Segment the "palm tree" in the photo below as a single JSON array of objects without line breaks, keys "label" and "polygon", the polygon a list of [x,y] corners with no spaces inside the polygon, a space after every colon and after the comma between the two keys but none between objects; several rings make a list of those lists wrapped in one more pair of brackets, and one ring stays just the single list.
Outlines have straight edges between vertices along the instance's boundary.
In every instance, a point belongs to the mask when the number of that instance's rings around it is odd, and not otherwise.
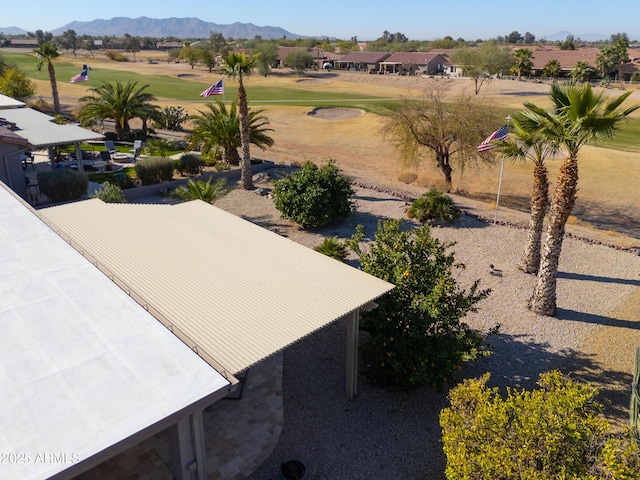
[{"label": "palm tree", "polygon": [[115,131],[120,138],[122,133],[130,131],[129,121],[134,118],[147,118],[160,108],[149,103],[156,100],[155,96],[144,91],[149,85],[137,88],[138,82],[123,84],[118,81],[114,84],[107,83],[89,89],[94,94],[80,98],[80,102],[84,103],[78,114],[78,120],[87,123],[97,120],[111,119],[115,121]]},{"label": "palm tree", "polygon": [[54,108],[54,113],[59,115],[61,110],[55,71],[52,61],[59,57],[61,54],[57,46],[49,42],[44,42],[33,50],[39,60],[36,69],[40,71],[44,62],[46,61],[51,85]]},{"label": "palm tree", "polygon": [[[189,142],[191,148],[199,148],[204,154],[216,151],[218,147],[222,147],[224,161],[232,165],[237,165],[241,162],[238,150],[242,145],[240,125],[240,121],[237,111],[237,101],[232,102],[229,109],[222,101],[216,99],[216,104],[211,103],[206,105],[209,111],[199,111],[200,115],[191,117],[193,127]],[[266,127],[270,121],[262,114],[264,110],[248,110],[249,137],[250,142],[262,149],[272,146],[274,141],[266,132],[274,130]]]},{"label": "palm tree", "polygon": [[174,196],[184,201],[201,200],[207,203],[213,204],[215,200],[225,193],[226,178],[218,178],[214,183],[211,183],[213,177],[210,175],[207,181],[189,179],[186,185],[182,185],[176,188],[174,192]]},{"label": "palm tree", "polygon": [[521,79],[522,75],[530,75],[533,65],[532,56],[533,58],[533,53],[530,49],[524,48],[515,51],[514,58],[514,62],[511,68],[512,72],[516,73],[518,75],[518,79]]},{"label": "palm tree", "polygon": [[586,61],[578,61],[574,66],[571,72],[571,76],[574,81],[579,82],[586,82],[593,77],[594,73],[593,67]]},{"label": "palm tree", "polygon": [[550,59],[545,65],[543,69],[542,75],[545,77],[557,78],[561,72],[561,65],[557,59]]},{"label": "palm tree", "polygon": [[541,119],[532,111],[527,109],[514,115],[510,122],[510,138],[499,143],[497,149],[506,157],[514,159],[531,160],[534,165],[532,192],[530,202],[530,216],[527,240],[521,260],[518,267],[526,273],[537,273],[540,265],[541,243],[544,219],[549,199],[549,191],[548,172],[544,160],[557,151],[556,147],[544,139],[537,137],[536,133],[540,128]]},{"label": "palm tree", "polygon": [[248,102],[246,92],[243,81],[245,76],[250,75],[252,69],[257,59],[257,54],[247,58],[244,53],[239,54],[232,52],[225,59],[225,72],[227,76],[238,81],[238,94],[237,98],[240,126],[240,134],[243,153],[241,163],[241,185],[243,189],[249,189],[253,188],[251,168],[250,143],[250,132],[248,118]]},{"label": "palm tree", "polygon": [[538,116],[539,128],[535,135],[566,150],[568,156],[560,168],[550,209],[548,224],[536,286],[528,305],[531,310],[544,315],[554,315],[556,307],[556,283],[559,259],[567,220],[571,213],[576,199],[578,176],[578,153],[586,143],[612,137],[620,122],[640,106],[636,105],[621,110],[621,105],[633,91],[628,91],[616,98],[610,99],[605,97],[603,92],[596,94],[589,83],[579,86],[561,87],[556,84],[552,85],[550,96],[554,106],[550,112],[529,103],[525,104],[526,108]]}]

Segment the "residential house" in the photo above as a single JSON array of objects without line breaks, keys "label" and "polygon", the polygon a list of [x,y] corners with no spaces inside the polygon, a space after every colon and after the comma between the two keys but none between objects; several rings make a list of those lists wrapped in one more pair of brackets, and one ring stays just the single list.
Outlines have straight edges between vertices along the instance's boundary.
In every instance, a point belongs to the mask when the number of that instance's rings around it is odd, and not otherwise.
[{"label": "residential house", "polygon": [[381,62],[386,60],[392,55],[388,52],[359,52],[353,51],[348,53],[339,59],[334,61],[334,68],[337,70],[358,71],[362,72],[377,73],[381,70]]},{"label": "residential house", "polygon": [[398,52],[393,54],[387,59],[380,63],[381,68],[380,73],[386,74],[415,75],[442,74],[446,68],[447,60],[440,54],[421,52]]}]

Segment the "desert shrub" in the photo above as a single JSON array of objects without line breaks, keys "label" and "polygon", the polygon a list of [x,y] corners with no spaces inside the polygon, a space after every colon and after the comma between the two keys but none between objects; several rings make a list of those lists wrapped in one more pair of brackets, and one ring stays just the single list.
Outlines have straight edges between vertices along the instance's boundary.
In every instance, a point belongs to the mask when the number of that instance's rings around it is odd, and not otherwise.
[{"label": "desert shrub", "polygon": [[106,49],[105,54],[110,60],[121,62],[127,62],[129,61],[128,57],[127,57],[120,52],[113,50],[107,50]]},{"label": "desert shrub", "polygon": [[157,128],[175,131],[181,130],[182,124],[188,120],[189,115],[182,106],[168,106],[159,111],[154,121],[154,126]]},{"label": "desert shrub", "polygon": [[354,209],[350,197],[355,193],[351,186],[351,181],[348,177],[341,175],[336,165],[332,162],[320,167],[311,162],[305,162],[300,169],[274,182],[275,207],[281,212],[283,217],[291,220],[304,227],[319,227],[327,224],[335,219],[347,216]]},{"label": "desert shrub", "polygon": [[97,198],[101,200],[106,203],[128,203],[123,193],[121,188],[117,185],[109,182],[102,183],[102,187],[95,191],[91,196],[91,198]]},{"label": "desert shrub", "polygon": [[64,169],[60,170],[56,170],[39,172],[37,178],[40,190],[51,202],[56,203],[80,199],[87,192],[88,184],[88,178],[85,173]]},{"label": "desert shrub", "polygon": [[640,74],[636,73],[634,73],[630,78],[630,83],[634,84],[636,83],[640,83]]},{"label": "desert shrub", "polygon": [[226,179],[221,178],[212,183],[212,176],[210,176],[206,182],[201,180],[188,180],[187,184],[179,186],[173,193],[173,196],[184,201],[201,200],[213,204],[215,200],[225,193],[224,188],[226,184]]},{"label": "desert shrub", "polygon": [[203,168],[205,164],[203,157],[197,154],[183,154],[180,158],[176,164],[176,169],[182,174],[189,176],[193,176],[201,174]]},{"label": "desert shrub", "polygon": [[320,245],[315,248],[315,250],[325,255],[335,259],[339,261],[344,262],[346,258],[348,253],[348,249],[344,242],[339,240],[335,237],[326,237]]},{"label": "desert shrub", "polygon": [[175,167],[175,162],[173,159],[160,157],[149,157],[137,161],[135,165],[136,174],[142,185],[147,185],[159,183],[172,180]]},{"label": "desert shrub", "polygon": [[421,197],[415,200],[407,211],[407,215],[411,218],[414,218],[421,222],[434,219],[439,220],[443,222],[450,223],[456,220],[459,216],[460,212],[450,197],[436,189],[432,188]]},{"label": "desert shrub", "polygon": [[365,251],[361,245],[364,235],[363,227],[358,225],[356,233],[348,242],[348,246],[358,255],[363,271],[396,285],[394,289],[376,301],[379,305],[376,309],[362,314],[361,329],[369,333],[362,346],[365,374],[372,383],[385,386],[397,385],[406,389],[428,384],[439,387],[453,378],[453,374],[463,363],[488,354],[484,335],[471,329],[462,319],[470,311],[474,311],[476,304],[489,295],[489,290],[479,290],[479,281],[475,281],[467,291],[460,288],[451,271],[455,268],[463,268],[465,265],[455,263],[454,254],[447,251],[455,243],[443,243],[431,236],[428,225],[411,230],[403,229],[401,220],[390,219],[379,223],[375,237]]},{"label": "desert shrub", "polygon": [[448,480],[492,480],[498,478],[505,480],[518,479],[537,480],[560,479],[640,479],[640,458],[638,448],[633,441],[629,432],[613,435],[608,421],[601,416],[601,406],[594,401],[598,390],[588,385],[579,383],[565,377],[557,370],[540,375],[538,388],[530,391],[509,389],[505,398],[500,395],[497,388],[487,388],[488,374],[479,379],[466,380],[449,392],[450,406],[440,412],[440,423],[443,433],[442,442],[447,459],[446,476]]},{"label": "desert shrub", "polygon": [[416,173],[412,172],[401,172],[398,178],[399,181],[408,184],[410,184],[416,181],[418,177]]}]

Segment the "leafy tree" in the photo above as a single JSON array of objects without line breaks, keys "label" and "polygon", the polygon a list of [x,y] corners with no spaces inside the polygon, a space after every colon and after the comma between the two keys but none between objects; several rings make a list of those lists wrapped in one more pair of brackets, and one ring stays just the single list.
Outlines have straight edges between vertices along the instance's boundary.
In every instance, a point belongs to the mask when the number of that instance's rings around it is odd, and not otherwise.
[{"label": "leafy tree", "polygon": [[35,31],[35,38],[38,46],[41,46],[45,43],[51,43],[53,40],[53,34],[50,32],[45,32],[39,29]]},{"label": "leafy tree", "polygon": [[514,62],[511,68],[512,73],[518,74],[518,80],[524,75],[528,75],[531,73],[533,66],[533,60],[532,62],[533,52],[529,49],[525,48],[516,50],[514,56]]},{"label": "leafy tree", "polygon": [[564,42],[559,42],[559,49],[562,50],[575,50],[576,48],[573,35],[568,35],[565,40]]},{"label": "leafy tree", "polygon": [[576,63],[571,71],[571,76],[574,81],[579,82],[586,82],[591,79],[594,75],[594,70],[592,66],[586,61],[578,61]]},{"label": "leafy tree", "polygon": [[133,52],[134,63],[136,60],[136,52],[140,52],[140,41],[139,37],[134,37],[127,33],[125,33],[123,40],[123,49],[127,52]]},{"label": "leafy tree", "polygon": [[129,121],[134,118],[148,117],[153,112],[157,111],[158,107],[149,103],[156,100],[155,96],[144,91],[150,86],[146,85],[138,88],[138,82],[127,81],[126,85],[117,80],[115,84],[107,83],[89,89],[92,95],[83,97],[79,99],[83,104],[78,114],[78,119],[82,122],[90,122],[96,120],[111,119],[115,121],[115,131],[119,138],[126,132],[130,131]]},{"label": "leafy tree", "polygon": [[182,106],[167,106],[158,112],[154,117],[154,124],[156,128],[164,129],[174,131],[178,131],[182,129],[182,124],[188,120],[189,116],[188,114]]},{"label": "leafy tree", "polygon": [[274,182],[275,207],[281,212],[283,217],[292,220],[305,228],[310,227],[321,227],[336,219],[345,217],[354,209],[350,197],[354,194],[350,179],[340,173],[336,165],[332,162],[320,167],[311,162],[305,162],[300,169]]},{"label": "leafy tree", "polygon": [[195,180],[189,179],[186,185],[182,185],[176,188],[173,194],[176,198],[186,201],[200,200],[212,204],[222,195],[225,193],[226,178],[218,178],[213,184],[211,175],[206,182],[201,180]]},{"label": "leafy tree", "polygon": [[596,66],[600,71],[603,77],[621,65],[630,61],[627,50],[629,45],[628,41],[623,38],[619,38],[614,44],[603,47],[596,58]]},{"label": "leafy tree", "polygon": [[563,376],[558,370],[540,375],[537,388],[531,391],[508,388],[506,396],[501,396],[497,388],[488,388],[489,373],[478,379],[469,379],[452,389],[449,394],[450,406],[441,411],[442,442],[447,461],[445,475],[448,480],[516,480],[581,479],[585,480],[608,479],[632,480],[640,477],[640,451],[628,432],[614,434],[610,423],[601,416],[602,406],[594,401],[598,391],[589,385],[576,382]]},{"label": "leafy tree", "polygon": [[230,52],[230,48],[227,42],[222,34],[218,32],[211,32],[210,36],[208,41],[210,45],[212,50],[218,55],[225,56]]},{"label": "leafy tree", "polygon": [[621,105],[633,91],[628,91],[616,98],[605,97],[603,92],[595,93],[589,83],[563,88],[556,84],[552,85],[550,95],[554,109],[547,111],[529,102],[524,106],[535,115],[540,126],[535,135],[551,144],[560,146],[569,154],[560,167],[550,209],[548,224],[536,286],[528,305],[534,312],[545,315],[554,315],[556,307],[556,285],[558,266],[566,224],[575,204],[578,178],[578,153],[585,144],[604,138],[612,138],[620,123],[631,113],[637,109],[638,104],[622,110]]},{"label": "leafy tree", "polygon": [[259,55],[257,61],[258,73],[266,78],[269,74],[273,66],[276,65],[278,57],[278,49],[276,44],[272,42],[260,42],[256,47],[256,51]]},{"label": "leafy tree", "polygon": [[73,56],[76,57],[76,52],[78,48],[79,44],[79,40],[77,34],[72,28],[63,32],[62,37],[60,41],[62,48],[72,51]]},{"label": "leafy tree", "polygon": [[532,192],[530,202],[530,216],[527,240],[525,244],[524,252],[518,267],[526,273],[537,273],[540,265],[541,243],[544,219],[549,199],[549,188],[548,173],[545,161],[549,156],[557,151],[556,147],[545,139],[537,136],[537,132],[540,128],[540,118],[525,105],[525,110],[514,115],[509,124],[510,134],[509,138],[499,143],[497,148],[505,157],[517,160],[529,160],[534,164]]},{"label": "leafy tree", "polygon": [[283,66],[293,69],[297,71],[298,75],[302,75],[306,69],[312,67],[315,63],[313,56],[309,52],[305,51],[295,51],[286,56],[283,61]]},{"label": "leafy tree", "polygon": [[529,32],[524,33],[523,42],[526,45],[530,45],[534,44],[536,36]]},{"label": "leafy tree", "polygon": [[358,255],[363,271],[394,284],[395,288],[377,300],[378,308],[362,314],[361,328],[369,334],[362,347],[367,376],[374,384],[386,386],[396,385],[405,388],[413,388],[423,385],[439,386],[452,380],[454,373],[464,362],[473,360],[489,352],[483,346],[484,336],[461,321],[467,313],[475,310],[477,303],[489,295],[489,290],[479,290],[479,281],[475,281],[467,291],[460,288],[453,274],[453,268],[463,268],[449,251],[454,244],[441,242],[432,236],[427,225],[409,231],[402,227],[402,220],[389,219],[379,223],[374,242],[368,244],[366,250],[361,246],[365,234],[362,226],[358,226],[356,233],[347,244]]},{"label": "leafy tree", "polygon": [[93,37],[89,35],[83,35],[81,38],[80,44],[80,48],[89,51],[91,56],[93,57],[94,53],[97,48]]},{"label": "leafy tree", "polygon": [[522,35],[518,32],[516,31],[512,31],[506,38],[506,42],[512,44],[516,44],[522,41],[523,39]]},{"label": "leafy tree", "polygon": [[500,74],[504,71],[507,71],[512,63],[512,55],[509,49],[499,47],[496,42],[488,41],[475,48],[466,47],[456,51],[452,58],[453,62],[461,66],[464,75],[474,80],[475,90],[475,94],[477,95],[484,81],[491,77],[491,75]]},{"label": "leafy tree", "polygon": [[6,68],[0,75],[0,93],[16,99],[22,101],[35,94],[35,85],[25,74],[16,68]]},{"label": "leafy tree", "polygon": [[198,49],[194,47],[190,46],[184,46],[180,51],[178,58],[186,61],[191,67],[193,70],[199,59],[200,59],[200,55]]},{"label": "leafy tree", "polygon": [[561,71],[561,66],[558,60],[554,59],[550,59],[545,65],[543,69],[542,75],[546,77],[556,78],[560,75]]},{"label": "leafy tree", "polygon": [[[446,191],[450,192],[452,188],[452,179],[453,165],[456,164],[462,169],[471,162],[478,159],[477,146],[487,135],[487,125],[498,125],[498,117],[494,110],[486,108],[474,102],[470,96],[460,95],[451,103],[445,103],[448,86],[442,83],[434,87],[424,91],[422,98],[404,100],[399,108],[388,117],[384,131],[404,160],[409,163],[422,161],[426,158],[434,156],[437,167],[444,175],[447,186]],[[485,156],[481,160],[488,160]]]},{"label": "leafy tree", "polygon": [[[229,108],[220,99],[214,103],[207,104],[208,111],[199,111],[200,115],[192,116],[191,120],[193,125],[192,132],[189,138],[189,143],[192,148],[198,148],[205,154],[217,153],[218,147],[222,147],[224,161],[232,165],[237,165],[241,162],[238,150],[242,145],[240,133],[240,120],[237,111],[237,101],[233,101]],[[269,120],[263,115],[264,109],[254,110],[249,109],[248,118],[250,142],[262,149],[273,146],[274,140],[266,133],[273,130],[267,127]]]},{"label": "leafy tree", "polygon": [[54,108],[54,114],[60,114],[61,110],[58,90],[56,76],[53,61],[61,55],[58,47],[48,42],[44,42],[33,50],[39,61],[36,68],[40,71],[44,62],[46,62],[51,86]]},{"label": "leafy tree", "polygon": [[243,152],[241,163],[241,184],[243,189],[249,189],[253,188],[251,165],[250,144],[251,140],[250,135],[249,112],[247,96],[244,84],[244,80],[251,72],[259,55],[254,55],[250,57],[246,57],[244,53],[239,54],[232,52],[225,58],[225,71],[228,77],[232,78],[238,81],[238,87],[237,102],[239,115],[241,140]]},{"label": "leafy tree", "polygon": [[207,47],[196,47],[196,49],[200,62],[208,68],[210,74],[217,65],[216,55],[215,51],[211,48]]}]

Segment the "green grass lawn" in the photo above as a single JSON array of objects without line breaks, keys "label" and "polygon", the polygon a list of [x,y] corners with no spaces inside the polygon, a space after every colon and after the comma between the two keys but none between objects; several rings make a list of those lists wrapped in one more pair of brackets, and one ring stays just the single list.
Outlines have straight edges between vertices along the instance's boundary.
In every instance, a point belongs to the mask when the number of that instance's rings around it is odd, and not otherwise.
[{"label": "green grass lawn", "polygon": [[[283,105],[298,106],[350,107],[362,109],[370,113],[386,115],[396,107],[401,101],[367,95],[355,95],[323,89],[309,89],[297,84],[291,87],[283,86],[278,87],[256,86],[246,81],[247,93],[253,106],[264,106],[276,103]],[[104,82],[119,82],[136,81],[141,85],[149,85],[147,91],[160,99],[208,103],[214,100],[199,98],[199,93],[208,87],[211,83],[189,81],[169,75],[149,75],[97,67],[90,70],[90,86],[97,86]],[[608,148],[631,152],[640,152],[640,144],[638,140],[640,133],[640,118],[633,118],[622,125],[613,139],[601,141],[600,145]],[[47,68],[43,67],[39,73],[36,68],[38,60],[33,53],[2,53],[2,57],[8,64],[17,66],[31,79],[48,80]],[[79,67],[68,61],[60,60],[54,62],[57,80],[64,81],[79,73]],[[224,101],[229,102],[237,97],[237,87],[225,85]]]}]

